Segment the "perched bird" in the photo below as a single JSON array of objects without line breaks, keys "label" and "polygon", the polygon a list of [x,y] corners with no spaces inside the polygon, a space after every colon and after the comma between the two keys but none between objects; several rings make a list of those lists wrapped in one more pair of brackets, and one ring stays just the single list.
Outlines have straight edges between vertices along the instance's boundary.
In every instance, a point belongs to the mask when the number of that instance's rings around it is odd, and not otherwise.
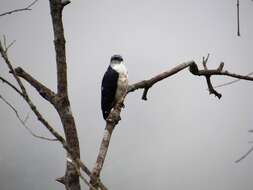
[{"label": "perched bird", "polygon": [[103,77],[101,89],[101,107],[103,115],[103,118],[106,120],[109,115],[111,110],[117,103],[122,102],[127,92],[128,84],[128,79],[127,70],[124,63],[123,58],[119,55],[113,55],[111,58],[109,67],[107,69]]}]

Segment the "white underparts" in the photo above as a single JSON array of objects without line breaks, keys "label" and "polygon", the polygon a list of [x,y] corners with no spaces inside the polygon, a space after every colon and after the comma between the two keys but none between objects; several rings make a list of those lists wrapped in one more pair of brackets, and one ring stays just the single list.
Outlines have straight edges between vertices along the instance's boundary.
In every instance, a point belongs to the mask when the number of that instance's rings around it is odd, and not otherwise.
[{"label": "white underparts", "polygon": [[111,62],[111,67],[115,70],[120,74],[128,75],[127,74],[127,70],[124,63],[122,62],[115,61]]},{"label": "white underparts", "polygon": [[117,88],[116,92],[115,97],[116,102],[120,102],[125,96],[127,92],[128,84],[128,79],[127,70],[124,63],[122,62],[112,62],[111,65],[111,67],[119,73],[119,76],[117,84]]}]

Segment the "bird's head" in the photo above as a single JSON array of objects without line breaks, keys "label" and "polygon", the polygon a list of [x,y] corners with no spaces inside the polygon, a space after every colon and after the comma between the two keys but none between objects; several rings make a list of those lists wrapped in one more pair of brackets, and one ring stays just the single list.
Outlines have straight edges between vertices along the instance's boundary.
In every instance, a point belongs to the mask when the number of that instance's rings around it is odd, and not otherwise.
[{"label": "bird's head", "polygon": [[110,60],[110,64],[114,65],[121,64],[124,62],[122,56],[120,55],[113,55]]}]

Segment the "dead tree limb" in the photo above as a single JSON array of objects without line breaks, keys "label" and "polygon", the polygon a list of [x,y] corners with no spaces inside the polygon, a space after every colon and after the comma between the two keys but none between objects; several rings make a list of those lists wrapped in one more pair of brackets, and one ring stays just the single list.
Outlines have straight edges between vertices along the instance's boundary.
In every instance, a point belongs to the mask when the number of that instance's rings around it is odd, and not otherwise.
[{"label": "dead tree limb", "polygon": [[4,83],[5,83],[13,89],[21,96],[23,96],[22,92],[13,84],[7,80],[2,77],[0,77],[0,80]]},{"label": "dead tree limb", "polygon": [[[57,93],[55,93],[48,88],[44,85],[35,79],[21,68],[14,69],[11,64],[8,58],[7,53],[8,49],[13,43],[8,46],[6,44],[6,39],[4,38],[5,49],[0,43],[0,52],[10,71],[16,80],[21,90],[20,92],[15,86],[8,82],[4,79],[1,80],[5,82],[21,95],[28,104],[37,117],[38,120],[44,124],[47,129],[55,136],[57,140],[61,142],[63,146],[67,151],[67,158],[70,158],[73,162],[67,161],[66,166],[67,164],[65,175],[61,178],[61,182],[64,182],[66,189],[71,190],[79,190],[80,188],[79,178],[80,174],[79,168],[81,168],[89,177],[91,173],[85,165],[84,165],[80,159],[80,151],[78,138],[74,118],[71,111],[68,95],[67,86],[67,68],[66,57],[65,42],[63,26],[62,19],[62,14],[63,8],[71,2],[68,0],[49,0],[52,20],[54,35],[54,42],[56,55],[57,77]],[[52,104],[53,104],[59,115],[65,132],[66,140],[59,134],[54,130],[52,126],[48,123],[40,113],[32,102],[28,95],[24,86],[19,78],[19,77],[23,78],[35,88],[43,98],[47,100]],[[106,188],[99,179],[98,179],[100,188],[106,189]],[[24,10],[28,9],[35,4],[36,0],[27,7]],[[9,14],[22,10],[13,10],[5,14]],[[78,163],[77,165],[74,163]]]},{"label": "dead tree limb", "polygon": [[[75,158],[80,158],[80,150],[78,137],[74,118],[72,113],[68,96],[67,73],[66,51],[65,44],[64,30],[62,20],[62,14],[63,8],[66,4],[60,0],[49,0],[51,13],[52,22],[54,35],[54,44],[56,56],[57,78],[57,95],[60,99],[55,107],[60,117],[63,126],[67,144],[73,152],[72,157]],[[66,189],[71,190],[80,190],[80,185],[78,172],[77,172],[75,167],[70,161],[65,164],[67,165],[65,175],[65,185]]]},{"label": "dead tree limb", "polygon": [[30,85],[34,87],[43,98],[47,100],[52,104],[55,106],[56,106],[57,102],[57,98],[55,93],[44,85],[37,80],[35,79],[29,74],[20,67],[14,69],[17,76],[22,78],[26,80]]},{"label": "dead tree limb", "polygon": [[144,80],[131,85],[129,85],[128,89],[128,93],[133,92],[136,90],[140,89],[144,89],[142,97],[143,100],[147,100],[147,93],[150,88],[155,84],[160,81],[171,76],[188,67],[194,64],[194,61],[188,61],[190,62],[183,63],[171,69],[153,77],[147,80]]},{"label": "dead tree limb", "polygon": [[20,116],[16,108],[8,101],[1,95],[0,94],[0,99],[7,105],[8,105],[15,114],[18,119],[22,125],[33,137],[38,138],[43,140],[52,141],[56,141],[58,140],[54,138],[54,139],[38,135],[33,132],[26,124],[26,120],[27,120],[25,117],[24,121]]},{"label": "dead tree limb", "polygon": [[[224,86],[228,86],[229,85],[240,81],[242,79],[235,79],[229,82],[224,83],[216,86],[213,88],[219,88]],[[253,72],[251,72],[247,74],[244,76],[249,76],[253,75]]]},{"label": "dead tree limb", "polygon": [[34,1],[30,3],[27,7],[23,8],[16,9],[2,13],[1,12],[0,17],[3,16],[10,14],[20,12],[33,10],[30,8],[39,1],[38,0],[34,0]]},{"label": "dead tree limb", "polygon": [[235,161],[235,163],[238,163],[245,159],[253,150],[253,145],[245,154]]},{"label": "dead tree limb", "polygon": [[[22,82],[19,77],[19,76],[24,78],[26,80],[39,91],[39,89],[44,88],[44,91],[47,90],[54,96],[53,92],[49,91],[49,89],[36,80],[28,74],[22,70],[22,72],[18,69],[14,69],[7,55],[7,49],[3,47],[1,41],[0,42],[0,53],[2,56],[9,69],[11,74],[13,75],[21,89],[21,91],[11,83],[2,77],[0,77],[0,80],[7,84],[9,86],[22,97],[26,101],[33,112],[36,116],[37,118],[51,133],[62,145],[65,150],[66,150],[73,161],[73,162],[77,163],[80,168],[89,176],[92,175],[90,171],[83,163],[79,158],[75,156],[75,151],[71,149],[63,137],[51,126],[37,109],[36,107],[29,97],[25,88]],[[100,188],[107,189],[100,180],[98,180]],[[61,103],[61,98],[57,96],[56,99],[60,101],[57,103]],[[78,174],[79,177],[79,171],[76,171]],[[65,181],[65,175],[64,177],[64,183]],[[11,106],[13,110],[13,108],[15,107]],[[16,110],[15,113],[17,113]],[[76,170],[76,166],[75,169]]]},{"label": "dead tree limb", "polygon": [[106,121],[106,125],[103,138],[101,143],[99,151],[95,165],[92,170],[92,172],[90,178],[90,183],[96,188],[100,187],[103,190],[105,190],[99,186],[99,179],[102,168],[107,154],[107,151],[109,147],[109,145],[113,130],[120,120],[120,115],[123,104],[123,102],[119,102],[119,103],[115,105]]},{"label": "dead tree limb", "polygon": [[[0,52],[4,60],[13,76],[17,82],[19,86],[21,89],[21,93],[23,98],[28,104],[31,109],[37,117],[38,120],[54,135],[60,142],[65,143],[65,141],[63,137],[57,132],[56,131],[46,120],[38,110],[37,108],[31,100],[27,93],[27,92],[22,82],[18,76],[17,75],[9,59],[5,50],[2,45],[1,40],[0,43]],[[13,89],[15,89],[14,87]]]},{"label": "dead tree limb", "polygon": [[[141,81],[131,85],[129,85],[128,89],[128,93],[132,92],[138,89],[144,89],[144,91],[142,97],[143,100],[147,100],[147,89],[150,89],[153,85],[162,80],[169,77],[186,68],[189,67],[189,71],[194,75],[199,76],[203,76],[207,78],[208,79],[206,79],[210,95],[211,94],[213,94],[219,98],[221,94],[216,91],[213,87],[210,78],[214,75],[219,75],[228,76],[234,78],[245,80],[253,81],[253,77],[250,77],[250,75],[241,75],[233,73],[227,71],[223,71],[224,64],[222,61],[217,69],[208,69],[205,65],[203,70],[200,70],[194,61],[188,61],[190,62],[183,63],[175,67],[168,71],[162,73],[155,76],[150,79]],[[146,88],[146,93],[145,91]]]}]

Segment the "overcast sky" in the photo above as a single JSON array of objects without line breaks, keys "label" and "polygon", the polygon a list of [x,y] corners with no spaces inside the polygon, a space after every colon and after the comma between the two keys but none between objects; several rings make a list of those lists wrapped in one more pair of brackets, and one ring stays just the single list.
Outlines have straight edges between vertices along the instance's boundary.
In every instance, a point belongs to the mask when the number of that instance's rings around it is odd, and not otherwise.
[{"label": "overcast sky", "polygon": [[[65,8],[63,17],[67,50],[69,93],[80,139],[81,155],[84,162],[91,168],[95,162],[105,125],[100,109],[100,87],[102,77],[109,63],[110,56],[115,53],[123,55],[128,69],[130,83],[149,78],[156,74],[169,69],[185,61],[194,60],[200,65],[202,57],[210,53],[209,68],[216,68],[222,60],[225,64],[224,69],[240,74],[246,74],[253,71],[253,21],[253,2],[249,0],[241,0],[241,37],[236,37],[236,0],[146,0],[75,0]],[[167,189],[180,190],[184,189],[195,190],[253,190],[253,154],[238,164],[233,163],[250,148],[249,141],[253,140],[253,135],[247,132],[253,128],[252,109],[253,105],[252,96],[253,91],[252,82],[243,81],[218,89],[224,96],[219,100],[207,92],[204,78],[193,76],[187,70],[167,79],[150,89],[147,102],[141,100],[142,91],[130,93],[125,102],[126,107],[122,112],[122,120],[114,131],[108,153],[101,176],[103,182],[112,190]],[[64,187],[53,180],[62,176],[65,170],[65,153],[59,143],[42,141],[34,138],[24,129],[8,106],[0,101],[0,119],[1,123],[0,144],[0,190],[41,190],[48,189],[60,190]],[[15,44],[9,51],[9,56],[14,66],[20,66],[39,80],[54,90],[56,89],[56,71],[51,20],[48,1],[40,0],[31,11],[0,17],[0,35],[5,34],[9,42],[16,40]],[[58,116],[52,107],[38,95],[36,91],[26,85],[32,98],[46,118],[58,131],[63,132]],[[30,110],[22,99],[5,85],[0,84],[0,94],[14,104],[24,118]],[[15,8],[21,8],[31,2],[26,0],[1,0],[0,13]],[[37,133],[46,136],[51,136],[31,113],[27,124]],[[1,58],[0,75],[10,79],[6,66]],[[214,84],[219,84],[232,80],[224,77],[212,77]]]}]

